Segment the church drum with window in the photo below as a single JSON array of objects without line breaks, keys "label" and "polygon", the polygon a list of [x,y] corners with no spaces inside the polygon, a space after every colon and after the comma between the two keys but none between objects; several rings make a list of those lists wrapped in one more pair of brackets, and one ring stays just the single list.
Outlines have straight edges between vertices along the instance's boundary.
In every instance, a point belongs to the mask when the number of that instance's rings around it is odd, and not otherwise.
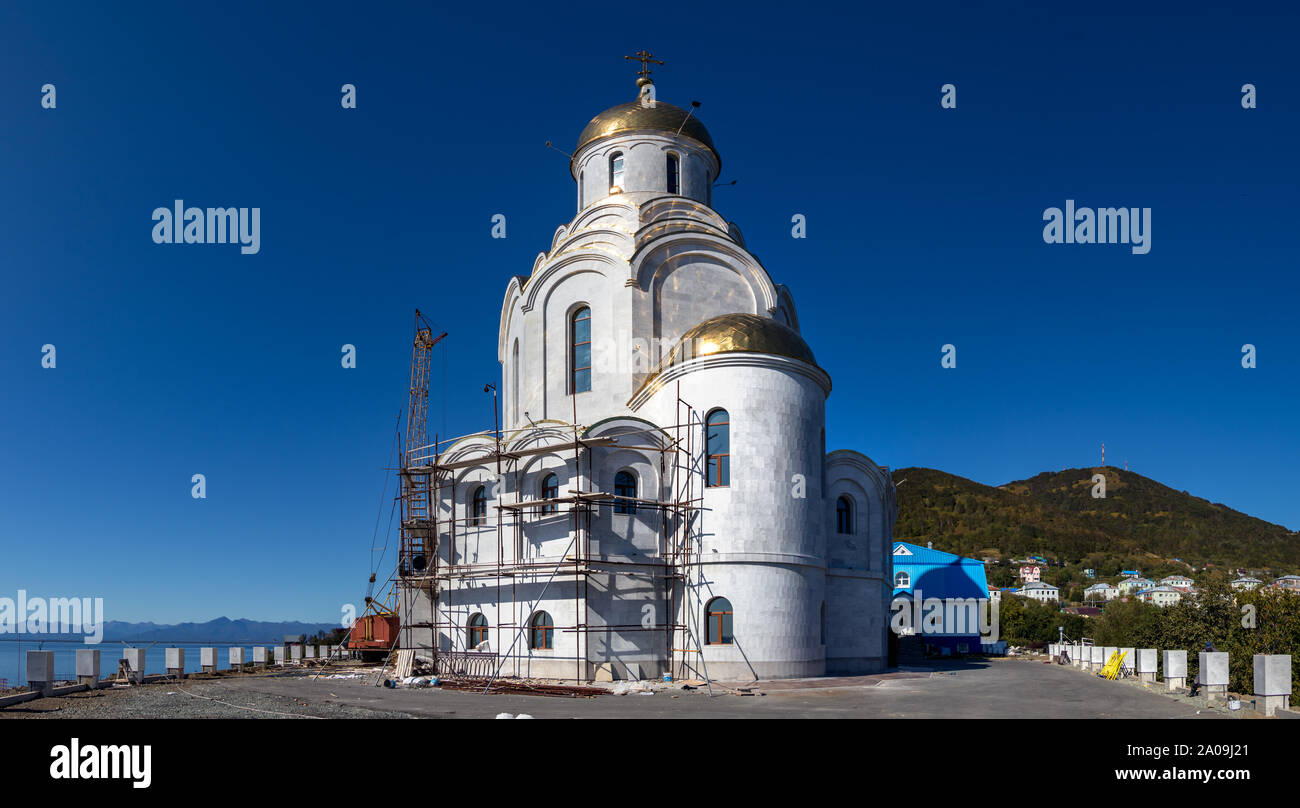
[{"label": "church drum with window", "polygon": [[[895,491],[887,470],[856,450],[825,451],[825,410],[832,382],[801,335],[793,295],[748,250],[739,228],[714,210],[712,190],[720,175],[722,157],[697,114],[656,99],[656,87],[643,70],[636,99],[600,113],[582,130],[570,163],[579,210],[536,258],[530,273],[509,279],[501,309],[497,359],[502,363],[502,447],[520,459],[501,476],[491,459],[492,434],[475,435],[444,448],[441,462],[457,466],[435,505],[439,521],[436,580],[401,589],[406,647],[491,653],[502,675],[566,679],[687,677],[737,681],[880,671],[886,666]],[[690,562],[679,578],[668,574],[665,537],[679,527],[658,503],[679,498],[694,474]],[[668,452],[681,412],[680,400],[690,406],[693,455],[675,467]],[[576,525],[571,501],[576,492],[602,492],[606,498]],[[580,438],[594,442],[574,457],[575,411]],[[685,626],[671,641],[662,626]]]}]

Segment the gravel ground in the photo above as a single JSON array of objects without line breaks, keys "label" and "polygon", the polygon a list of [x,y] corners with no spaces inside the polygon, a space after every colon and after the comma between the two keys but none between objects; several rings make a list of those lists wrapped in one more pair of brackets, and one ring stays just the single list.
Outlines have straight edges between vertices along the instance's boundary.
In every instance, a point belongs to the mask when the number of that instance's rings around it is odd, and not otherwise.
[{"label": "gravel ground", "polygon": [[202,718],[411,718],[407,713],[373,710],[319,699],[309,703],[287,696],[251,691],[233,692],[221,682],[195,680],[179,685],[175,683],[159,683],[127,688],[85,691],[58,698],[40,699],[0,710],[0,718],[103,718],[107,719]]}]

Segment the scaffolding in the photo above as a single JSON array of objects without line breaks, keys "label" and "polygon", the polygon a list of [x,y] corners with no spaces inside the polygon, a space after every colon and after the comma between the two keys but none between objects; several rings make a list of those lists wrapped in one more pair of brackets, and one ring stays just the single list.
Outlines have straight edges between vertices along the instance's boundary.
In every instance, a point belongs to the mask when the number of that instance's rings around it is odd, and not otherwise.
[{"label": "scaffolding", "polygon": [[[593,632],[660,632],[665,670],[677,679],[709,679],[699,636],[700,616],[692,601],[699,575],[698,542],[704,484],[703,453],[695,451],[705,428],[703,420],[676,388],[675,420],[672,426],[623,431],[617,436],[585,437],[588,428],[578,422],[575,402],[572,422],[505,431],[501,428],[494,403],[494,429],[452,439],[428,441],[424,431],[431,329],[422,332],[417,320],[406,442],[400,470],[402,515],[399,557],[394,585],[402,590],[401,647],[431,658],[439,677],[481,677],[490,664],[492,669],[486,688],[503,675],[507,661],[520,659],[513,651],[530,627],[525,624],[557,575],[573,584],[574,622],[550,628],[574,636],[575,681],[589,680],[590,636]],[[662,625],[590,623],[590,581],[592,574],[632,576],[661,581],[667,615]],[[622,506],[659,513],[657,558],[642,562],[591,554],[593,514]],[[482,529],[487,518],[471,508],[465,517],[456,517],[458,470],[486,467],[495,469],[498,492],[494,502],[496,551],[492,563],[456,563],[458,534],[472,527]],[[597,489],[594,480],[595,457],[602,449],[637,450],[658,458],[660,498],[628,496]],[[490,652],[477,651],[464,641],[468,616],[440,607],[440,593],[451,588],[452,580],[494,580],[498,613]],[[523,462],[536,455],[571,453],[575,473],[572,487],[555,496],[524,499]],[[557,515],[562,507],[568,511],[568,546],[556,562],[524,558],[525,528],[531,511]],[[520,577],[545,575],[547,581],[526,614],[521,614],[516,582]],[[448,460],[447,449],[467,439],[480,441],[481,451]],[[427,595],[430,620],[412,619],[412,600]],[[521,448],[522,438],[552,438]],[[416,630],[428,631],[429,644],[417,641]],[[451,503],[445,519],[437,510],[443,501]],[[507,602],[512,610],[509,626],[502,615]],[[443,632],[449,639],[449,649],[440,648]],[[622,442],[638,435],[647,436],[635,443]],[[513,478],[508,493],[499,484]]]}]

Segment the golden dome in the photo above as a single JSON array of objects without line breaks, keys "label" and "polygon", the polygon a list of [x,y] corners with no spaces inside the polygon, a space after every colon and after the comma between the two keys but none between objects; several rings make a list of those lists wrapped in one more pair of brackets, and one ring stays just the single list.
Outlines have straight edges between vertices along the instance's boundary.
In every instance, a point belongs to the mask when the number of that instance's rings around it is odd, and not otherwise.
[{"label": "golden dome", "polygon": [[625,132],[644,130],[677,133],[692,138],[712,151],[721,166],[721,159],[706,128],[698,117],[679,107],[660,101],[652,108],[644,107],[639,100],[610,108],[593,118],[581,132],[575,154],[591,141]]},{"label": "golden dome", "polygon": [[796,359],[817,367],[813,352],[797,331],[771,318],[745,313],[733,313],[712,318],[697,325],[685,332],[664,363],[663,369],[692,358],[717,354],[740,352],[771,354]]}]

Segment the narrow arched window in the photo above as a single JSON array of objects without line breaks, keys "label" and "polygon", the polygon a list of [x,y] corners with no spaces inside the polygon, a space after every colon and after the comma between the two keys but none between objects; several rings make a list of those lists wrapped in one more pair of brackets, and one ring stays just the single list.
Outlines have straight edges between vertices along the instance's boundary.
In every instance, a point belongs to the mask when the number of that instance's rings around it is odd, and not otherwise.
[{"label": "narrow arched window", "polygon": [[853,534],[853,508],[851,500],[846,496],[841,496],[837,499],[836,510],[837,533],[842,534]]},{"label": "narrow arched window", "polygon": [[470,618],[467,627],[467,647],[472,650],[488,639],[488,623],[486,617],[481,613],[477,613]]},{"label": "narrow arched window", "polygon": [[709,601],[706,606],[706,644],[712,645],[733,644],[733,611],[732,606],[726,598],[718,597]]},{"label": "narrow arched window", "polygon": [[[544,500],[552,500],[559,497],[558,476],[554,473],[549,473],[542,479],[540,494],[540,498]],[[539,512],[543,515],[558,513],[558,504],[554,502],[549,502],[542,505]]]},{"label": "narrow arched window", "polygon": [[487,501],[486,486],[480,485],[475,489],[472,499],[471,524],[477,526],[484,525],[486,521]]},{"label": "narrow arched window", "polygon": [[706,418],[706,485],[710,487],[729,486],[729,473],[730,459],[729,416],[726,410],[719,409],[711,412]]},{"label": "narrow arched window", "polygon": [[904,571],[898,571],[894,578],[894,585],[896,589],[905,589],[910,588],[910,574]]},{"label": "narrow arched window", "polygon": [[553,649],[554,630],[551,616],[546,611],[540,611],[533,616],[530,622],[530,648],[538,650],[548,650]]},{"label": "narrow arched window", "polygon": [[578,183],[578,195],[579,209],[581,210],[584,206],[584,193],[585,171],[580,171]]},{"label": "narrow arched window", "polygon": [[519,352],[519,342],[517,338],[513,344],[512,360],[511,389],[513,422],[518,424],[521,415],[519,401],[519,373],[520,369],[519,365],[520,361]]},{"label": "narrow arched window", "polygon": [[667,192],[671,194],[679,194],[679,157],[675,154],[671,153],[667,155]]},{"label": "narrow arched window", "polygon": [[622,189],[624,174],[624,155],[620,152],[615,152],[610,157],[610,183],[611,189],[615,187]]},{"label": "narrow arched window", "polygon": [[614,513],[627,514],[636,514],[636,503],[634,499],[637,495],[637,480],[634,474],[628,471],[621,471],[616,474],[614,486],[616,498],[614,508]]},{"label": "narrow arched window", "polygon": [[573,313],[571,320],[571,393],[577,393],[591,391],[591,312],[589,307],[582,307]]}]

